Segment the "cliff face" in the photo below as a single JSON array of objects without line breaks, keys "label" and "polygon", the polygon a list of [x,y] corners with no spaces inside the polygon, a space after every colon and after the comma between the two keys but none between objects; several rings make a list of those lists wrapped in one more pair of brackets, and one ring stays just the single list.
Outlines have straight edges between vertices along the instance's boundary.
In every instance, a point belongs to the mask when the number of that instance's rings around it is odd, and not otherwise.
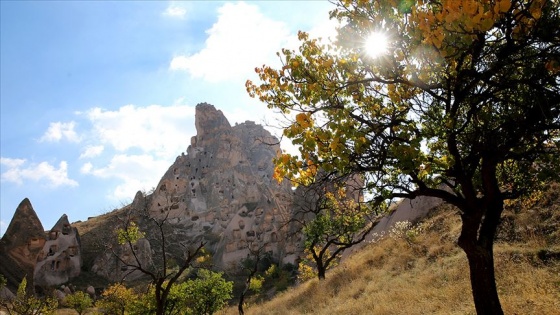
[{"label": "cliff face", "polygon": [[[276,260],[293,263],[299,254],[297,245],[301,240],[287,237],[289,225],[284,224],[290,219],[293,196],[289,183],[278,184],[272,177],[274,166],[272,160],[280,150],[278,140],[261,126],[249,121],[232,127],[221,111],[210,104],[197,104],[195,121],[198,134],[192,138],[186,151],[176,158],[151,194],[147,196],[138,193],[132,204],[126,208],[130,211],[142,212],[157,220],[165,220],[169,233],[166,237],[167,251],[178,257],[182,256],[185,244],[195,244],[202,241],[206,243],[205,248],[212,253],[215,265],[223,269],[237,268],[239,262],[250,254],[250,250],[260,249],[270,253]],[[115,280],[124,277],[127,271],[123,263],[115,265],[113,256],[106,252],[97,256],[92,268],[97,273]],[[158,245],[152,230],[145,236],[148,243],[141,246],[151,252],[154,257],[158,256]],[[147,225],[136,215],[132,215],[145,231]]]},{"label": "cliff face", "polygon": [[272,160],[280,151],[278,140],[261,126],[249,121],[232,127],[221,112],[209,104],[199,104],[196,108],[196,121],[197,135],[192,138],[186,154],[179,157],[162,178],[151,198],[150,210],[152,216],[162,216],[170,209],[169,219],[180,227],[187,239],[205,239],[213,249],[215,262],[224,266],[246,257],[250,247],[266,246],[265,250],[272,252],[276,259],[294,262],[295,240],[285,240],[287,232],[282,230],[283,224],[290,218],[293,193],[288,183],[278,184],[272,177],[274,166]]}]

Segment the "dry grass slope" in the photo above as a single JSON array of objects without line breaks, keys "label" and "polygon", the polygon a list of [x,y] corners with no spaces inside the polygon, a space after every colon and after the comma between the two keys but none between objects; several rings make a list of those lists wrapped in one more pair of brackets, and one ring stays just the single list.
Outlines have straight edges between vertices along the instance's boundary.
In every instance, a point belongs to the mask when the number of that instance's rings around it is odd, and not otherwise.
[{"label": "dry grass slope", "polygon": [[[455,210],[448,206],[442,206],[420,225],[418,233],[411,232],[401,237],[389,237],[368,246],[328,273],[325,281],[320,283],[316,279],[309,281],[278,295],[271,301],[246,307],[246,314],[384,314],[474,314],[466,255],[455,245],[460,229],[460,219]],[[506,212],[495,247],[495,264],[497,272],[497,284],[505,314],[560,314],[560,185],[554,185],[548,193],[541,197],[528,209],[521,203],[511,205]],[[224,314],[237,314],[237,308],[224,310]]]}]

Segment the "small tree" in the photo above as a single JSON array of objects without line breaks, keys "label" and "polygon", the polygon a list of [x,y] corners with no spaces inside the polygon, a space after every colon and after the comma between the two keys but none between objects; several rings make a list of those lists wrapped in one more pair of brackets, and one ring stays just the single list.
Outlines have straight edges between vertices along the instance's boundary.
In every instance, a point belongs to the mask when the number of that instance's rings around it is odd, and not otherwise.
[{"label": "small tree", "polygon": [[96,307],[102,309],[104,314],[115,315],[123,315],[130,309],[133,302],[137,298],[133,290],[124,286],[124,285],[119,283],[115,283],[107,288],[103,291],[101,299],[96,302]]},{"label": "small tree", "polygon": [[69,307],[75,310],[81,315],[86,309],[91,307],[93,306],[93,302],[91,298],[87,293],[81,291],[77,291],[65,297],[65,304]]},{"label": "small tree", "polygon": [[262,288],[262,281],[258,282],[257,274],[261,260],[266,256],[264,251],[266,244],[263,244],[253,249],[253,242],[249,242],[247,246],[249,251],[247,258],[241,262],[241,266],[242,272],[246,273],[246,278],[244,287],[240,294],[238,305],[238,311],[240,315],[244,315],[244,304],[245,298],[249,290],[258,288],[260,291],[259,283]]},{"label": "small tree", "polygon": [[[179,283],[171,286],[164,309],[164,314],[169,315],[177,315],[184,314],[186,309],[185,284],[183,283]],[[153,284],[150,284],[145,293],[138,295],[131,308],[128,314],[135,315],[154,314],[157,310],[157,304],[155,296],[155,288]]]},{"label": "small tree", "polygon": [[232,296],[233,282],[227,281],[222,277],[222,273],[218,273],[203,269],[198,270],[198,277],[195,279],[190,279],[186,281],[184,286],[186,299],[186,305],[188,309],[187,314],[198,315],[208,315],[213,314],[222,308]]},{"label": "small tree", "polygon": [[27,282],[26,276],[24,277],[21,282],[18,288],[16,298],[12,301],[0,301],[0,305],[3,306],[10,315],[14,314],[23,315],[49,315],[54,314],[58,306],[58,301],[53,298],[38,298],[26,292]]},{"label": "small tree", "polygon": [[[172,234],[168,220],[169,212],[178,201],[176,197],[167,196],[168,202],[162,216],[158,217],[151,216],[149,212],[149,198],[144,194],[142,204],[135,208],[128,208],[121,220],[122,226],[117,229],[117,235],[118,243],[126,248],[132,255],[132,262],[124,260],[120,253],[113,251],[114,256],[119,260],[128,273],[139,271],[150,278],[152,282],[155,301],[156,305],[155,314],[160,315],[166,314],[166,309],[170,309],[168,298],[171,290],[173,286],[191,265],[199,255],[204,245],[204,241],[195,247],[188,246],[188,244],[180,243],[183,248],[183,257],[172,256],[169,250],[169,235]],[[157,254],[152,257],[152,261],[148,263],[141,259],[139,249],[136,245],[138,241],[146,236],[140,229],[139,225],[134,221],[136,217],[144,223],[151,232],[151,241],[158,245]]]},{"label": "small tree", "polygon": [[312,185],[307,187],[307,194],[311,193],[316,198],[306,198],[310,200],[315,199],[315,202],[308,205],[308,209],[303,208],[305,215],[300,222],[303,226],[303,231],[305,239],[304,245],[306,251],[312,259],[316,268],[318,280],[323,280],[327,269],[339,259],[342,251],[360,243],[364,241],[367,235],[374,227],[371,216],[373,212],[371,206],[360,201],[361,197],[347,196],[347,190],[354,187],[337,188],[329,189],[324,186],[317,186]]}]

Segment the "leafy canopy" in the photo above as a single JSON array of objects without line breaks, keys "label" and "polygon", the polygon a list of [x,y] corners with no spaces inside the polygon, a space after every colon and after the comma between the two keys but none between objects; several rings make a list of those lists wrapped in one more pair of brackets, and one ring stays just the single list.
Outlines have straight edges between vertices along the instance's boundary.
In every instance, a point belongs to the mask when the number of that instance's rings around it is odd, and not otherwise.
[{"label": "leafy canopy", "polygon": [[[465,193],[475,197],[486,192],[482,172],[485,162],[502,190],[504,199],[516,198],[541,182],[547,175],[558,174],[558,161],[554,159],[558,151],[560,122],[559,87],[560,58],[558,22],[560,9],[558,1],[530,0],[487,0],[399,1],[395,0],[361,1],[340,1],[330,15],[342,23],[335,42],[312,38],[305,32],[299,32],[299,51],[284,49],[279,54],[283,67],[276,69],[267,65],[256,69],[262,83],[246,82],[249,94],[286,115],[288,124],[282,134],[299,147],[300,154],[283,153],[276,160],[275,179],[288,178],[304,184],[312,183],[319,169],[339,174],[364,173],[367,187],[379,198],[412,197],[420,194],[438,196],[464,209],[462,201]],[[364,43],[373,31],[383,33],[389,42],[385,55],[372,57],[367,54]],[[436,191],[442,184],[454,192]]]}]

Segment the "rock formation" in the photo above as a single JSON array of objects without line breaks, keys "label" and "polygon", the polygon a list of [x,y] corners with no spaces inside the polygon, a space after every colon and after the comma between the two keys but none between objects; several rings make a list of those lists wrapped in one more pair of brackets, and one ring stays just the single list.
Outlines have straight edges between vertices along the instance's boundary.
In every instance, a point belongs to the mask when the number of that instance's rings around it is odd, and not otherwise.
[{"label": "rock formation", "polygon": [[[146,196],[139,192],[131,205],[125,208],[149,214],[149,217],[161,220],[165,219],[172,232],[166,237],[168,251],[178,257],[183,256],[185,243],[194,244],[204,241],[206,249],[212,253],[216,266],[223,268],[237,268],[240,261],[248,256],[251,249],[259,248],[271,254],[275,260],[293,263],[297,257],[299,240],[286,237],[289,226],[284,224],[289,220],[293,195],[289,183],[278,184],[272,177],[274,169],[273,160],[280,150],[279,141],[261,126],[251,121],[231,126],[221,111],[211,105],[203,103],[196,106],[195,120],[197,133],[191,140],[186,152],[179,155],[164,175],[152,193]],[[91,270],[118,281],[127,271],[123,263],[116,264],[113,257],[106,252],[97,257]],[[145,236],[150,243],[141,245],[147,251],[150,245],[154,256],[158,257],[158,245],[152,231]],[[137,217],[138,224],[146,226]]]},{"label": "rock formation", "polygon": [[0,242],[0,272],[8,279],[8,288],[15,290],[23,278],[27,276],[28,290],[33,292],[33,274],[38,255],[46,242],[46,238],[43,227],[33,208],[29,199],[25,198],[18,206],[8,227]]},{"label": "rock formation", "polygon": [[203,235],[205,240],[213,243],[215,263],[225,266],[246,257],[250,246],[256,247],[263,245],[278,259],[294,262],[295,240],[286,242],[285,231],[280,231],[283,225],[290,217],[293,194],[289,183],[278,184],[272,177],[274,169],[273,159],[280,152],[279,141],[261,126],[249,121],[232,127],[222,113],[211,105],[199,104],[196,108],[196,123],[197,135],[192,138],[186,155],[180,155],[163,177],[153,193],[150,208],[152,216],[163,215],[169,207],[171,211],[169,218],[181,228],[185,238],[196,239]]},{"label": "rock formation", "polygon": [[19,205],[5,233],[0,242],[0,273],[6,276],[9,288],[16,289],[23,278],[27,276],[28,290],[33,291],[35,286],[52,286],[67,282],[72,277],[79,275],[81,267],[79,236],[77,230],[71,226],[66,215],[62,216],[52,229],[46,234],[29,200],[25,198]]},{"label": "rock formation", "polygon": [[39,253],[34,271],[34,277],[35,285],[42,286],[55,286],[66,282],[70,279],[79,275],[81,267],[81,251],[79,235],[77,229],[71,226],[65,213],[47,234],[47,239],[42,249]]},{"label": "rock formation", "polygon": [[414,199],[403,199],[396,205],[394,210],[382,218],[367,237],[365,241],[349,249],[344,252],[342,258],[345,259],[354,253],[362,249],[367,244],[373,242],[386,235],[387,235],[397,222],[408,222],[411,224],[415,224],[426,217],[432,209],[444,203],[441,199],[435,197],[421,196]]}]

